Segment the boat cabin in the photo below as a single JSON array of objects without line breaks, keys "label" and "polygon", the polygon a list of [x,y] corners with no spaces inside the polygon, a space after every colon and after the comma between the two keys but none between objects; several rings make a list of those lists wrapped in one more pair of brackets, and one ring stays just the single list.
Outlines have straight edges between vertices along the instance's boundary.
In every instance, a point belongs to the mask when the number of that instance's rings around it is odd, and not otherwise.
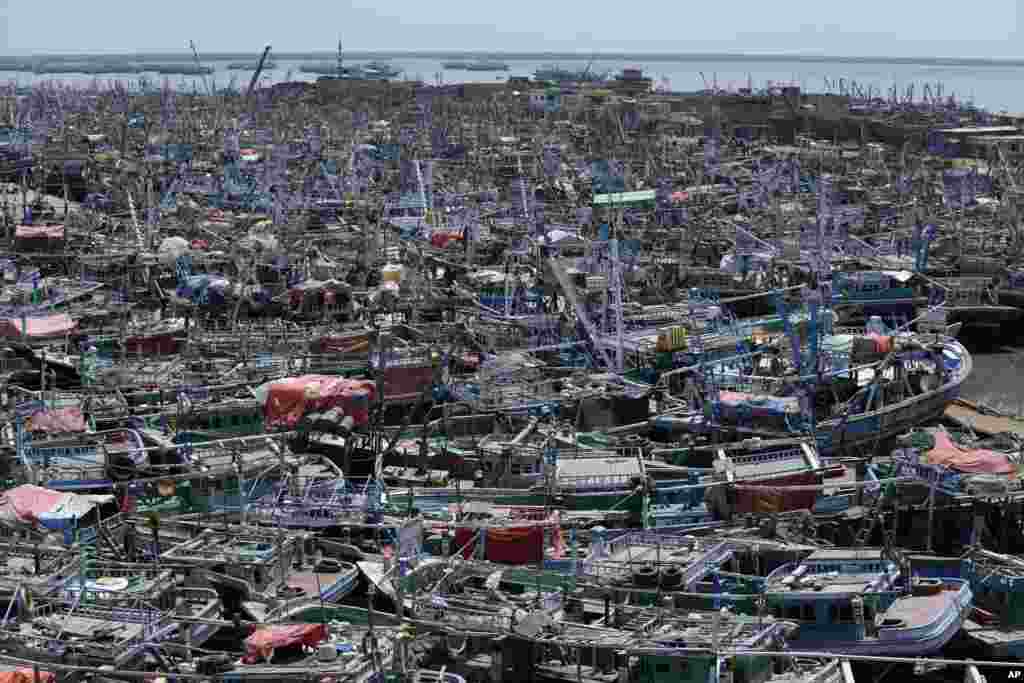
[{"label": "boat cabin", "polygon": [[875,615],[885,611],[898,597],[897,584],[901,569],[879,549],[837,549],[816,551],[799,563],[780,567],[767,577],[765,595],[767,607],[774,617],[800,623],[801,636],[824,637],[858,640],[866,637],[875,621]]}]

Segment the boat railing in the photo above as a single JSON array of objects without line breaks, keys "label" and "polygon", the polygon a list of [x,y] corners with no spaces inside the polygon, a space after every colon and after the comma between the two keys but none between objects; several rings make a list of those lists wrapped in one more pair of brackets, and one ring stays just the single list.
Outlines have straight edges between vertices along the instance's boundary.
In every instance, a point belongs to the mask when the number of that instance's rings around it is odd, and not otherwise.
[{"label": "boat railing", "polygon": [[632,531],[621,535],[609,541],[607,547],[612,554],[618,552],[627,546],[639,546],[673,548],[692,548],[693,540],[682,537],[652,533],[648,531]]},{"label": "boat railing", "polygon": [[445,603],[441,603],[430,599],[416,599],[412,601],[411,611],[414,616],[429,616],[441,612],[446,616],[441,618],[447,621],[453,618],[463,627],[474,627],[506,632],[512,628],[512,616],[508,615],[457,608],[452,608]]},{"label": "boat railing", "polygon": [[708,550],[701,559],[687,567],[683,572],[683,585],[688,585],[713,572],[733,556],[734,550],[727,541],[723,541]]},{"label": "boat railing", "polygon": [[570,489],[578,491],[587,490],[619,490],[629,486],[637,475],[631,474],[607,474],[605,475],[559,475],[558,484],[561,489]]},{"label": "boat railing", "polygon": [[420,669],[415,674],[411,683],[466,683],[465,678],[456,674],[447,672],[424,669]]},{"label": "boat railing", "polygon": [[368,357],[371,366],[375,368],[380,367],[382,356],[385,370],[402,368],[431,366],[432,362],[429,349],[422,347],[413,347],[406,350],[385,352],[383,356],[379,353],[370,353]]},{"label": "boat railing", "polygon": [[[84,574],[72,575],[62,583],[58,596],[67,602],[73,602],[81,596],[82,603],[98,603],[125,598],[127,593],[133,593],[137,590],[144,591],[144,597],[156,598],[176,585],[172,571],[135,567],[128,568],[108,566],[95,566],[86,570]],[[116,578],[128,580],[128,585],[121,589],[106,587],[98,584],[98,580]],[[69,567],[69,572],[73,572],[75,567]]]},{"label": "boat railing", "polygon": [[[143,625],[143,629],[126,637],[105,641],[89,642],[90,647],[104,650],[112,657],[120,653],[128,652],[132,647],[146,641],[162,621],[163,614],[157,610],[120,607],[94,607],[80,604],[73,608],[59,604],[37,605],[33,606],[33,620],[51,618],[63,622],[73,616],[94,620],[110,626],[116,626],[117,622]],[[32,644],[39,648],[49,651],[62,651],[66,643],[61,638],[46,634],[33,635],[0,627],[0,635],[6,634],[14,639]],[[116,633],[116,628],[111,628],[110,633]]]},{"label": "boat railing", "polygon": [[737,454],[729,454],[728,459],[735,466],[750,466],[772,462],[793,461],[805,462],[804,452],[801,447],[792,448],[749,454],[735,455]]},{"label": "boat railing", "polygon": [[761,394],[778,395],[787,386],[786,379],[767,376],[746,375],[737,373],[727,373],[714,375],[714,381],[718,389],[733,392],[749,394]]},{"label": "boat railing", "polygon": [[960,306],[993,305],[997,302],[993,299],[986,297],[987,280],[983,279],[977,281],[970,279],[953,279],[943,282],[946,286],[945,306]]},{"label": "boat railing", "polygon": [[495,410],[504,408],[509,409],[562,400],[561,393],[554,391],[554,380],[543,380],[536,382],[518,382],[507,384],[485,381],[478,383],[481,389],[478,404],[483,407]]}]

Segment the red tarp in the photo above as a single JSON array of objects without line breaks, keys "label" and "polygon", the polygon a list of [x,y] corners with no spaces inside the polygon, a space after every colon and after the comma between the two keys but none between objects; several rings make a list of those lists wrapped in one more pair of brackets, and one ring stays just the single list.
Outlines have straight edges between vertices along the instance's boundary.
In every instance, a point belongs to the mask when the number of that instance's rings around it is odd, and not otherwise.
[{"label": "red tarp", "polygon": [[737,513],[751,513],[760,514],[796,510],[812,509],[817,498],[817,491],[796,491],[786,488],[792,486],[809,486],[821,484],[816,472],[804,472],[804,473],[776,476],[754,482],[748,487],[741,482],[735,486],[736,494],[733,510]]},{"label": "red tarp", "polygon": [[445,248],[450,242],[457,241],[461,241],[461,236],[453,233],[447,233],[439,232],[431,235],[430,239],[432,246],[439,248]]},{"label": "red tarp", "polygon": [[962,449],[957,445],[943,432],[934,433],[935,447],[926,453],[926,459],[929,464],[943,465],[960,472],[975,474],[1011,474],[1015,472],[1015,468],[1008,460],[1005,454],[985,449]]},{"label": "red tarp", "polygon": [[424,385],[433,385],[434,370],[430,365],[423,366],[408,366],[384,367],[384,396],[391,398],[413,394],[419,394],[423,389]]},{"label": "red tarp", "polygon": [[523,564],[541,562],[543,558],[543,528],[539,526],[524,528],[514,528],[488,529],[486,543],[486,556],[488,561],[516,564]]},{"label": "red tarp", "polygon": [[62,433],[81,432],[86,431],[86,424],[81,409],[75,406],[65,408],[44,410],[35,413],[25,420],[25,430],[32,432]]},{"label": "red tarp", "polygon": [[15,234],[16,238],[23,239],[64,239],[64,225],[37,226],[20,225],[16,227]]},{"label": "red tarp", "polygon": [[338,407],[354,419],[356,426],[369,421],[369,407],[375,397],[375,385],[372,381],[356,380],[333,376],[307,375],[271,383],[264,410],[267,427],[279,426],[294,427],[306,412],[319,412]]},{"label": "red tarp", "polygon": [[269,659],[274,649],[287,646],[300,645],[311,647],[315,646],[327,639],[327,627],[322,624],[292,624],[290,625],[278,625],[260,628],[251,634],[245,641],[248,662],[252,663],[261,659]]},{"label": "red tarp", "polygon": [[[74,330],[76,326],[75,321],[69,316],[65,314],[56,314],[51,316],[41,317],[28,317],[24,320],[27,324],[27,337],[36,338],[62,336]],[[0,336],[11,338],[20,338],[22,334],[22,320],[18,318],[2,318],[0,322]]]},{"label": "red tarp", "polygon": [[[514,564],[524,564],[537,563],[543,561],[543,543],[544,539],[543,526],[534,527],[490,529],[487,533],[485,550],[487,561]],[[467,545],[477,531],[463,528],[458,528],[455,535],[455,551]],[[464,550],[464,556],[469,560],[475,544]]]}]

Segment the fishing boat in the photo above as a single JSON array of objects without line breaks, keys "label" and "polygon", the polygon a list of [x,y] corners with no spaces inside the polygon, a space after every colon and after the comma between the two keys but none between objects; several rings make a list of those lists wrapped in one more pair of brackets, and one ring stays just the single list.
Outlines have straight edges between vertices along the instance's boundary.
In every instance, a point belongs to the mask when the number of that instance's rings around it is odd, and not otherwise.
[{"label": "fishing boat", "polygon": [[[703,491],[694,491],[694,496],[699,494],[717,519],[729,519],[735,514],[778,512],[813,508],[819,498],[816,491],[790,491],[783,495],[781,487],[821,485],[826,477],[835,477],[844,475],[843,465],[829,466],[823,463],[813,442],[797,439],[747,440],[734,443],[676,449],[654,449],[652,455],[672,458],[672,467],[666,469],[668,474],[677,467],[685,467],[688,473],[704,473],[703,477],[688,478],[683,491],[698,483],[706,483],[710,486]],[[648,465],[647,472],[658,478],[658,466]],[[672,490],[672,482],[663,482],[658,491]],[[726,487],[714,483],[732,485],[728,494]],[[774,486],[780,487],[779,492],[771,492]]]},{"label": "fishing boat", "polygon": [[833,278],[833,291],[832,310],[836,313],[841,326],[862,324],[875,315],[880,317],[885,323],[895,327],[914,319],[918,308],[926,302],[926,297],[920,296],[913,284],[914,274],[908,271],[856,271],[836,273]]},{"label": "fishing boat", "polygon": [[938,651],[957,634],[969,614],[973,594],[968,581],[955,578],[911,580],[884,549],[848,549],[836,548],[813,553],[798,563],[780,567],[766,578],[764,595],[767,607],[776,618],[792,620],[800,625],[790,639],[790,646],[809,651],[823,651],[847,654],[871,654],[921,656]]},{"label": "fishing boat", "polygon": [[311,677],[330,675],[338,680],[355,683],[367,683],[382,677],[381,669],[390,669],[400,658],[398,639],[393,634],[350,625],[331,629],[325,624],[296,623],[264,625],[256,629],[245,640],[245,655],[235,662],[225,661],[219,662],[218,670],[203,673],[245,677],[260,677],[271,676],[280,680],[300,680]]},{"label": "fishing boat", "polygon": [[893,335],[832,335],[822,338],[820,348],[828,349],[824,367],[816,377],[820,383],[810,405],[786,390],[785,372],[760,374],[758,370],[751,374],[723,369],[722,374],[711,383],[713,397],[709,403],[701,403],[703,416],[651,418],[651,425],[665,429],[686,429],[695,424],[726,426],[740,434],[762,434],[770,437],[792,431],[800,415],[809,413],[812,405],[816,421],[813,429],[820,453],[826,457],[845,451],[856,451],[897,435],[922,421],[939,417],[948,405],[958,397],[961,385],[971,372],[973,362],[969,352],[952,337],[898,333]]},{"label": "fishing boat", "polygon": [[163,552],[162,557],[167,562],[185,562],[204,569],[208,580],[223,588],[240,592],[243,600],[287,602],[312,595],[326,602],[339,602],[357,587],[360,571],[354,564],[326,556],[324,549],[330,547],[316,542],[313,538],[251,530],[241,534],[226,534],[220,530],[208,529],[197,537],[177,545]]},{"label": "fishing boat", "polygon": [[178,589],[177,610],[163,609],[143,600],[133,599],[87,602],[83,599],[68,603],[63,601],[23,600],[12,613],[14,629],[1,631],[0,638],[8,652],[39,662],[59,661],[63,657],[75,656],[84,665],[111,665],[125,668],[139,665],[151,657],[167,666],[167,661],[161,649],[175,645],[182,634],[185,645],[193,639],[201,644],[210,636],[211,626],[203,624],[186,625],[195,620],[213,620],[220,616],[220,601],[214,591],[201,588]]},{"label": "fishing boat", "polygon": [[1015,556],[996,553],[980,548],[973,548],[961,558],[950,558],[949,563],[959,565],[964,577],[970,581],[973,594],[973,608],[969,618],[964,624],[964,634],[969,641],[980,645],[993,656],[1018,659],[1024,656],[1024,620],[1021,613],[1022,604],[1020,598],[1024,584],[1024,561]]},{"label": "fishing boat", "polygon": [[1024,313],[1021,309],[1002,301],[995,283],[992,278],[978,277],[962,277],[958,278],[937,278],[933,281],[943,289],[941,303],[948,316],[950,322],[960,322],[967,326],[973,326],[989,328],[999,328],[1002,324],[1016,320]]}]

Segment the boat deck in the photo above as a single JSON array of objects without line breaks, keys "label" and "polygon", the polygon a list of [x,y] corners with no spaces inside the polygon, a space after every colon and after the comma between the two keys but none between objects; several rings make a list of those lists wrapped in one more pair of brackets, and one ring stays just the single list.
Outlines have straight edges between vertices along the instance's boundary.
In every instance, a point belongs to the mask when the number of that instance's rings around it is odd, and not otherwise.
[{"label": "boat deck", "polygon": [[302,589],[308,597],[327,593],[330,588],[351,573],[344,571],[344,564],[343,570],[335,573],[307,571],[295,571],[290,574],[286,582],[289,587]]},{"label": "boat deck", "polygon": [[955,598],[956,592],[946,590],[930,595],[919,595],[903,597],[897,601],[881,615],[877,618],[880,626],[890,622],[895,627],[902,629],[924,626],[935,622],[948,609],[950,601]]}]

